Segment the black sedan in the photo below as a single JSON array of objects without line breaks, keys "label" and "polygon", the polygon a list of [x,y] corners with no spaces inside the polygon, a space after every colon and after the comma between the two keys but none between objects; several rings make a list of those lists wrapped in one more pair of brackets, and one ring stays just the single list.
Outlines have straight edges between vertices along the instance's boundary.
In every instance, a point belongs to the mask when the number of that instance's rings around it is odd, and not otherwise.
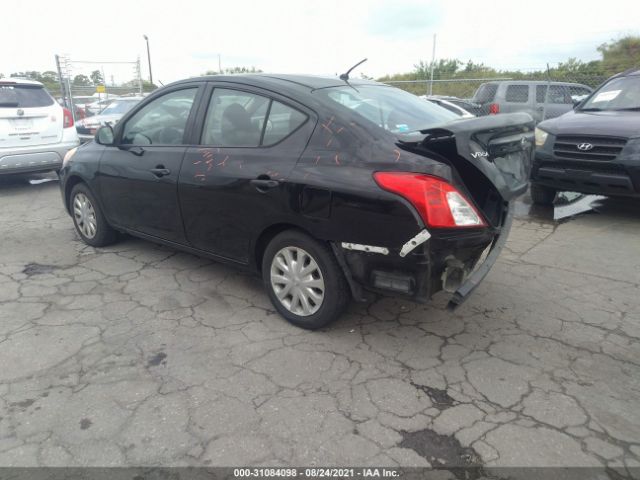
[{"label": "black sedan", "polygon": [[374,82],[305,76],[261,75],[204,77],[181,81],[160,89],[127,113],[115,128],[102,127],[94,140],[69,153],[60,172],[62,197],[81,239],[88,244],[100,248],[117,240],[119,231],[259,272],[275,308],[292,323],[305,328],[319,328],[340,315],[351,298],[364,302],[373,292],[399,294],[424,302],[441,289],[453,293],[450,306],[460,304],[487,273],[503,246],[511,223],[511,200],[526,190],[533,148],[533,121],[526,113],[465,119],[401,90]]}]

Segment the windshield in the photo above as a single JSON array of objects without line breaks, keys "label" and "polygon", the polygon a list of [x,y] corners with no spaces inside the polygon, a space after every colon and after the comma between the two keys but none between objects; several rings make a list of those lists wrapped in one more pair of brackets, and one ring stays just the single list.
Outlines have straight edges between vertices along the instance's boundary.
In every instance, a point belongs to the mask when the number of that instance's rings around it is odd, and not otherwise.
[{"label": "windshield", "polygon": [[633,76],[617,78],[607,83],[592,96],[585,104],[580,107],[580,110],[613,110],[640,109],[640,76]]},{"label": "windshield", "polygon": [[99,115],[123,114],[127,112],[140,101],[138,100],[129,100],[127,101],[115,101],[110,104],[101,111]]},{"label": "windshield", "polygon": [[392,87],[371,85],[367,86],[358,85],[355,89],[347,86],[324,89],[318,91],[332,101],[353,111],[382,128],[395,133],[403,133],[436,127],[460,117],[455,114],[405,91]]}]

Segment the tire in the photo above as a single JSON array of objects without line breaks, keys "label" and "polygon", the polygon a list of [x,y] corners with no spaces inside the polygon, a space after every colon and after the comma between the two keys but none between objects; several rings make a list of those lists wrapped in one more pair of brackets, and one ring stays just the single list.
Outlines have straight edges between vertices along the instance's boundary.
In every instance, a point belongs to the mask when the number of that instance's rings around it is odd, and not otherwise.
[{"label": "tire", "polygon": [[[262,274],[264,283],[271,301],[276,309],[287,321],[299,327],[311,330],[321,328],[339,317],[344,311],[351,297],[350,289],[339,265],[332,251],[325,245],[303,233],[295,230],[287,230],[275,236],[267,246],[262,261]],[[295,273],[286,273],[283,267],[292,265],[295,261],[295,268],[303,268]],[[289,278],[293,278],[289,283],[284,282]]]},{"label": "tire", "polygon": [[[70,197],[70,209],[76,231],[85,244],[95,247],[103,247],[112,244],[117,240],[118,236],[117,232],[108,224],[95,198],[86,184],[79,183],[73,187]],[[92,224],[94,228],[90,228]]]},{"label": "tire", "polygon": [[555,199],[557,193],[555,189],[548,187],[536,184],[531,184],[531,196],[532,200],[535,204],[544,205],[551,205]]}]

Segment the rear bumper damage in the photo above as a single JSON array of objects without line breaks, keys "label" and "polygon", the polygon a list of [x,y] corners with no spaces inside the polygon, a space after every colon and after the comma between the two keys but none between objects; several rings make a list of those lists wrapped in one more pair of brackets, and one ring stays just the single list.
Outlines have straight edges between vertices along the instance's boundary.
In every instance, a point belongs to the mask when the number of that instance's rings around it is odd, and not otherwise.
[{"label": "rear bumper damage", "polygon": [[442,290],[453,293],[447,308],[454,309],[463,303],[486,276],[497,259],[506,241],[512,222],[513,208],[511,203],[504,210],[502,225],[499,229],[489,228],[472,231],[453,231],[443,232],[422,230],[400,247],[395,249],[376,246],[334,242],[332,247],[349,283],[354,298],[358,301],[367,301],[369,292],[385,295],[400,295],[421,303],[429,301],[432,295]]}]

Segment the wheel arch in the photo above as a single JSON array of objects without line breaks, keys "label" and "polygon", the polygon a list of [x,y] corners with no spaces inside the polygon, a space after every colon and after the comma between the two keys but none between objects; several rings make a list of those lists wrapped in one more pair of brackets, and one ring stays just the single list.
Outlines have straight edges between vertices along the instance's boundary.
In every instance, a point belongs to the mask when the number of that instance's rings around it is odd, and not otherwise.
[{"label": "wheel arch", "polygon": [[65,205],[66,209],[69,214],[71,213],[71,192],[76,185],[80,183],[85,183],[89,189],[90,188],[84,178],[78,175],[71,175],[67,180],[65,184],[65,197],[64,195]]},{"label": "wheel arch", "polygon": [[263,230],[258,237],[255,243],[253,251],[253,260],[258,272],[262,272],[262,261],[266,248],[273,238],[282,232],[288,230],[295,230],[303,233],[317,240],[322,241],[315,237],[306,229],[298,225],[291,223],[282,222],[280,223],[272,224]]}]

